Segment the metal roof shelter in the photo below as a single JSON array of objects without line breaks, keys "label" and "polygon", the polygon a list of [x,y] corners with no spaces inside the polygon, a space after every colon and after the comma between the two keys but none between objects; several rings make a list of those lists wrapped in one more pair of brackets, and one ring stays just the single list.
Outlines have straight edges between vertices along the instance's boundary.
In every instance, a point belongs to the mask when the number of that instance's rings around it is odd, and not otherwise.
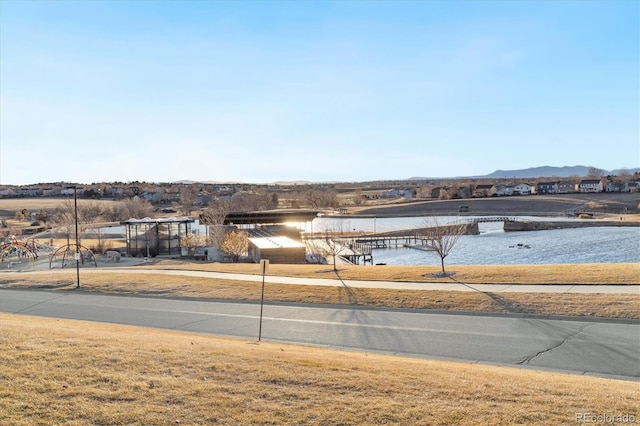
[{"label": "metal roof shelter", "polygon": [[280,224],[290,222],[309,222],[318,216],[319,212],[315,210],[291,209],[281,209],[277,210],[271,210],[247,212],[231,212],[226,215],[224,222],[225,225],[246,225],[269,224]]},{"label": "metal roof shelter", "polygon": [[284,236],[270,236],[272,237],[254,238],[249,238],[249,255],[254,261],[258,262],[262,259],[268,259],[271,263],[288,264],[302,264],[306,263],[306,246],[299,242]]},{"label": "metal roof shelter", "polygon": [[191,224],[194,220],[186,217],[178,218],[163,218],[153,219],[148,217],[143,219],[131,219],[121,222],[126,228],[126,236],[127,254],[131,256],[155,256],[160,254],[169,255],[175,254],[180,255],[181,251],[180,239],[186,234],[190,232]]}]

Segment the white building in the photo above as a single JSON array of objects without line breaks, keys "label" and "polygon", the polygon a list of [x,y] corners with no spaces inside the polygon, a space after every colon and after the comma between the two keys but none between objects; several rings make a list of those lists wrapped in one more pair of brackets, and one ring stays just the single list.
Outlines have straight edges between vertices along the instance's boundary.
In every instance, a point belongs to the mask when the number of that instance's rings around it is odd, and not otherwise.
[{"label": "white building", "polygon": [[532,192],[532,185],[524,183],[523,183],[516,185],[514,189],[514,193],[520,195],[530,195]]},{"label": "white building", "polygon": [[581,181],[579,184],[579,193],[592,193],[603,192],[603,182],[599,179],[586,179]]}]

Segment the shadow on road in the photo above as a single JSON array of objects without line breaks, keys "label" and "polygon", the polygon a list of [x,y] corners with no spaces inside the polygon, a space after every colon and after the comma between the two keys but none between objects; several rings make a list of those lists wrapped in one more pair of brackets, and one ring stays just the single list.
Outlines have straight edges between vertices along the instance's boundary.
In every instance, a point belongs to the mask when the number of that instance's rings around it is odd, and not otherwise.
[{"label": "shadow on road", "polygon": [[498,304],[502,307],[509,313],[520,313],[525,314],[532,313],[519,303],[515,302],[504,296],[496,293],[483,291],[476,288],[466,283],[457,280],[451,276],[449,278],[456,283],[464,286],[472,290],[480,293],[486,296]]}]

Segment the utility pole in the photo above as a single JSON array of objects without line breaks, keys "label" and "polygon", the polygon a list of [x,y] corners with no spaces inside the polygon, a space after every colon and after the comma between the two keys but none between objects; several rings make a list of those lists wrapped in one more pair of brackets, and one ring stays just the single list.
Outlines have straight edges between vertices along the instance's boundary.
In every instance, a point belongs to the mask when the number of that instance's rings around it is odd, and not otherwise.
[{"label": "utility pole", "polygon": [[76,248],[75,258],[76,260],[77,284],[77,288],[80,288],[80,276],[79,272],[80,254],[80,249],[78,229],[78,221],[77,198],[77,186],[75,185],[73,186],[74,192],[74,204],[75,226]]}]

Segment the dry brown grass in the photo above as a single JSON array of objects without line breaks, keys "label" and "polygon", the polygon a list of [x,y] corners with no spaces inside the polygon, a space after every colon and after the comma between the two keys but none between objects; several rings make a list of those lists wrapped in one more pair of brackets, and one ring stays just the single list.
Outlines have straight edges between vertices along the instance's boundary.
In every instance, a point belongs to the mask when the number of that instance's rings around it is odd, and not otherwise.
[{"label": "dry brown grass", "polygon": [[605,215],[599,216],[598,215],[597,220],[616,220],[631,221],[636,222],[640,221],[640,215],[638,214],[629,214],[619,215],[611,214],[607,214]]},{"label": "dry brown grass", "polygon": [[578,413],[640,416],[637,402],[640,397],[639,383],[511,368],[347,352],[262,342],[258,344],[247,341],[133,327],[0,314],[3,331],[0,335],[0,425],[81,425],[328,424],[503,425],[512,424],[547,425],[573,424]]},{"label": "dry brown grass", "polygon": [[[265,291],[265,300],[270,301],[305,303],[340,304],[362,306],[489,312],[587,316],[618,318],[640,318],[640,299],[637,295],[613,294],[521,293],[494,293],[418,290],[406,290],[298,285],[284,284],[267,284]],[[159,275],[152,272],[124,274],[92,271],[89,267],[81,270],[81,287],[86,290],[109,293],[130,294],[171,297],[191,297],[255,301],[261,299],[261,283],[233,280],[198,277]],[[0,275],[0,287],[72,289],[76,286],[75,270],[58,270],[50,273],[4,273]]]},{"label": "dry brown grass", "polygon": [[[2,199],[2,210],[14,212],[19,211],[25,208],[32,212],[36,212],[40,210],[53,210],[63,205],[67,201],[67,197],[47,198],[34,197],[36,198],[12,198]],[[115,203],[122,203],[121,201],[107,200],[98,200],[77,198],[78,206],[85,204],[98,204],[111,206]]]},{"label": "dry brown grass", "polygon": [[20,229],[22,228],[26,228],[31,226],[31,220],[22,220],[10,219],[6,219],[7,224],[7,228],[11,229],[12,228]]}]

